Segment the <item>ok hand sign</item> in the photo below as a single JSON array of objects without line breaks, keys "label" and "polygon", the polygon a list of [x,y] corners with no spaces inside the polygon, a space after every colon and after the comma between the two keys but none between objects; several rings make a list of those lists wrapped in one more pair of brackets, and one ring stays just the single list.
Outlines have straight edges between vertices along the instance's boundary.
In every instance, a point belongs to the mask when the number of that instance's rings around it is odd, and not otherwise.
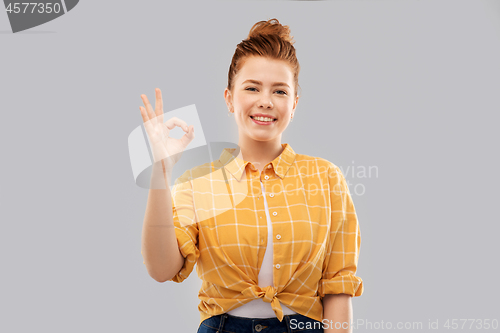
[{"label": "ok hand sign", "polygon": [[[194,138],[194,129],[193,125],[187,126],[186,122],[176,117],[170,118],[164,124],[163,119],[163,103],[160,89],[156,87],[156,97],[155,109],[154,111],[145,94],[141,95],[145,108],[140,106],[140,111],[143,119],[145,128],[150,141],[154,162],[166,159],[167,163],[172,166],[177,163],[186,147]],[[169,136],[169,132],[177,126],[180,127],[186,132],[181,139],[176,139]]]}]

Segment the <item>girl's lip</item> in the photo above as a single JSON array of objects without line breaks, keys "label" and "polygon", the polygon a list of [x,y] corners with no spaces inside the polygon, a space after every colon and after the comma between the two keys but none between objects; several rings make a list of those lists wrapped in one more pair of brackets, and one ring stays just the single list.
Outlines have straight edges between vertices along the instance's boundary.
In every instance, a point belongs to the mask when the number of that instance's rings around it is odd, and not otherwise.
[{"label": "girl's lip", "polygon": [[275,119],[277,119],[272,116],[267,114],[263,114],[257,113],[258,114],[249,115],[252,117],[266,117]]},{"label": "girl's lip", "polygon": [[253,119],[252,116],[250,116],[251,120],[255,123],[261,125],[270,125],[277,121],[277,120],[272,121],[268,122],[260,121]]}]

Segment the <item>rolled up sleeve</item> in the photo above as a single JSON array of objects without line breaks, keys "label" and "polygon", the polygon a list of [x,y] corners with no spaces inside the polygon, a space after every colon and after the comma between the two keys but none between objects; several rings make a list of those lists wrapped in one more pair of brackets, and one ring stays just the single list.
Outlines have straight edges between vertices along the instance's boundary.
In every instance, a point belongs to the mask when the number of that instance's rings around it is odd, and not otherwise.
[{"label": "rolled up sleeve", "polygon": [[166,280],[179,283],[185,280],[191,273],[199,257],[198,240],[198,234],[199,232],[197,224],[195,210],[193,201],[192,184],[190,174],[190,170],[188,170],[176,180],[172,190],[172,201],[173,219],[177,241],[181,254],[185,258],[183,266],[177,274],[172,279]]},{"label": "rolled up sleeve", "polygon": [[[175,234],[177,240],[177,244],[181,253],[184,258],[184,263],[180,271],[171,279],[166,281],[183,282],[191,274],[200,254],[198,247],[198,227],[193,201],[193,194],[190,173],[190,169],[177,178],[172,189],[172,215],[174,220]],[[142,263],[146,264],[143,259]]]},{"label": "rolled up sleeve", "polygon": [[352,296],[361,296],[364,289],[362,279],[356,275],[361,239],[360,230],[354,204],[345,179],[340,169],[332,163],[329,169],[329,178],[331,210],[331,222],[330,239],[327,248],[327,252],[323,266],[322,279],[320,280],[318,293],[321,298],[328,294],[346,294]]}]

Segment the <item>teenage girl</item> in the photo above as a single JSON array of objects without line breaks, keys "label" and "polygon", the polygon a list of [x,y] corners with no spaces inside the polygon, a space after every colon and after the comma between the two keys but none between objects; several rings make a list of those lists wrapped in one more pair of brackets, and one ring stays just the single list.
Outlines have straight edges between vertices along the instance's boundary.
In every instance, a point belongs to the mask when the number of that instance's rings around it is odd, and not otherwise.
[{"label": "teenage girl", "polygon": [[[194,127],[175,117],[164,122],[161,91],[157,88],[155,110],[145,95],[141,95],[145,106],[140,108],[155,160],[142,233],[142,255],[149,274],[155,281],[183,282],[198,262],[197,271],[203,282],[199,295],[200,326],[197,332],[351,332],[352,309],[351,297],[361,295],[363,291],[362,279],[356,275],[360,244],[360,232],[354,205],[343,174],[336,165],[322,158],[296,153],[289,144],[280,142],[282,135],[294,117],[298,100],[298,77],[300,68],[288,26],[281,25],[277,19],[254,23],[247,38],[238,44],[230,65],[224,96],[230,115],[234,115],[239,134],[238,149],[225,149],[218,160],[189,170],[179,177],[170,193],[172,168],[194,137]],[[181,139],[170,138],[167,133],[177,126],[186,132]]]}]

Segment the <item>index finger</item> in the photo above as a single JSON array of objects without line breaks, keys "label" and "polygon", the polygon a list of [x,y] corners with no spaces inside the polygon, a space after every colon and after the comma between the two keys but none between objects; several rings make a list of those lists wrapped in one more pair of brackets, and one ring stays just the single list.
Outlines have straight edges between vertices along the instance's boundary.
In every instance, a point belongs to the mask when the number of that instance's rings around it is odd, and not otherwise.
[{"label": "index finger", "polygon": [[172,117],[165,122],[165,124],[169,130],[171,130],[175,128],[175,126],[181,127],[186,133],[189,129],[185,121],[180,119],[176,117]]}]

